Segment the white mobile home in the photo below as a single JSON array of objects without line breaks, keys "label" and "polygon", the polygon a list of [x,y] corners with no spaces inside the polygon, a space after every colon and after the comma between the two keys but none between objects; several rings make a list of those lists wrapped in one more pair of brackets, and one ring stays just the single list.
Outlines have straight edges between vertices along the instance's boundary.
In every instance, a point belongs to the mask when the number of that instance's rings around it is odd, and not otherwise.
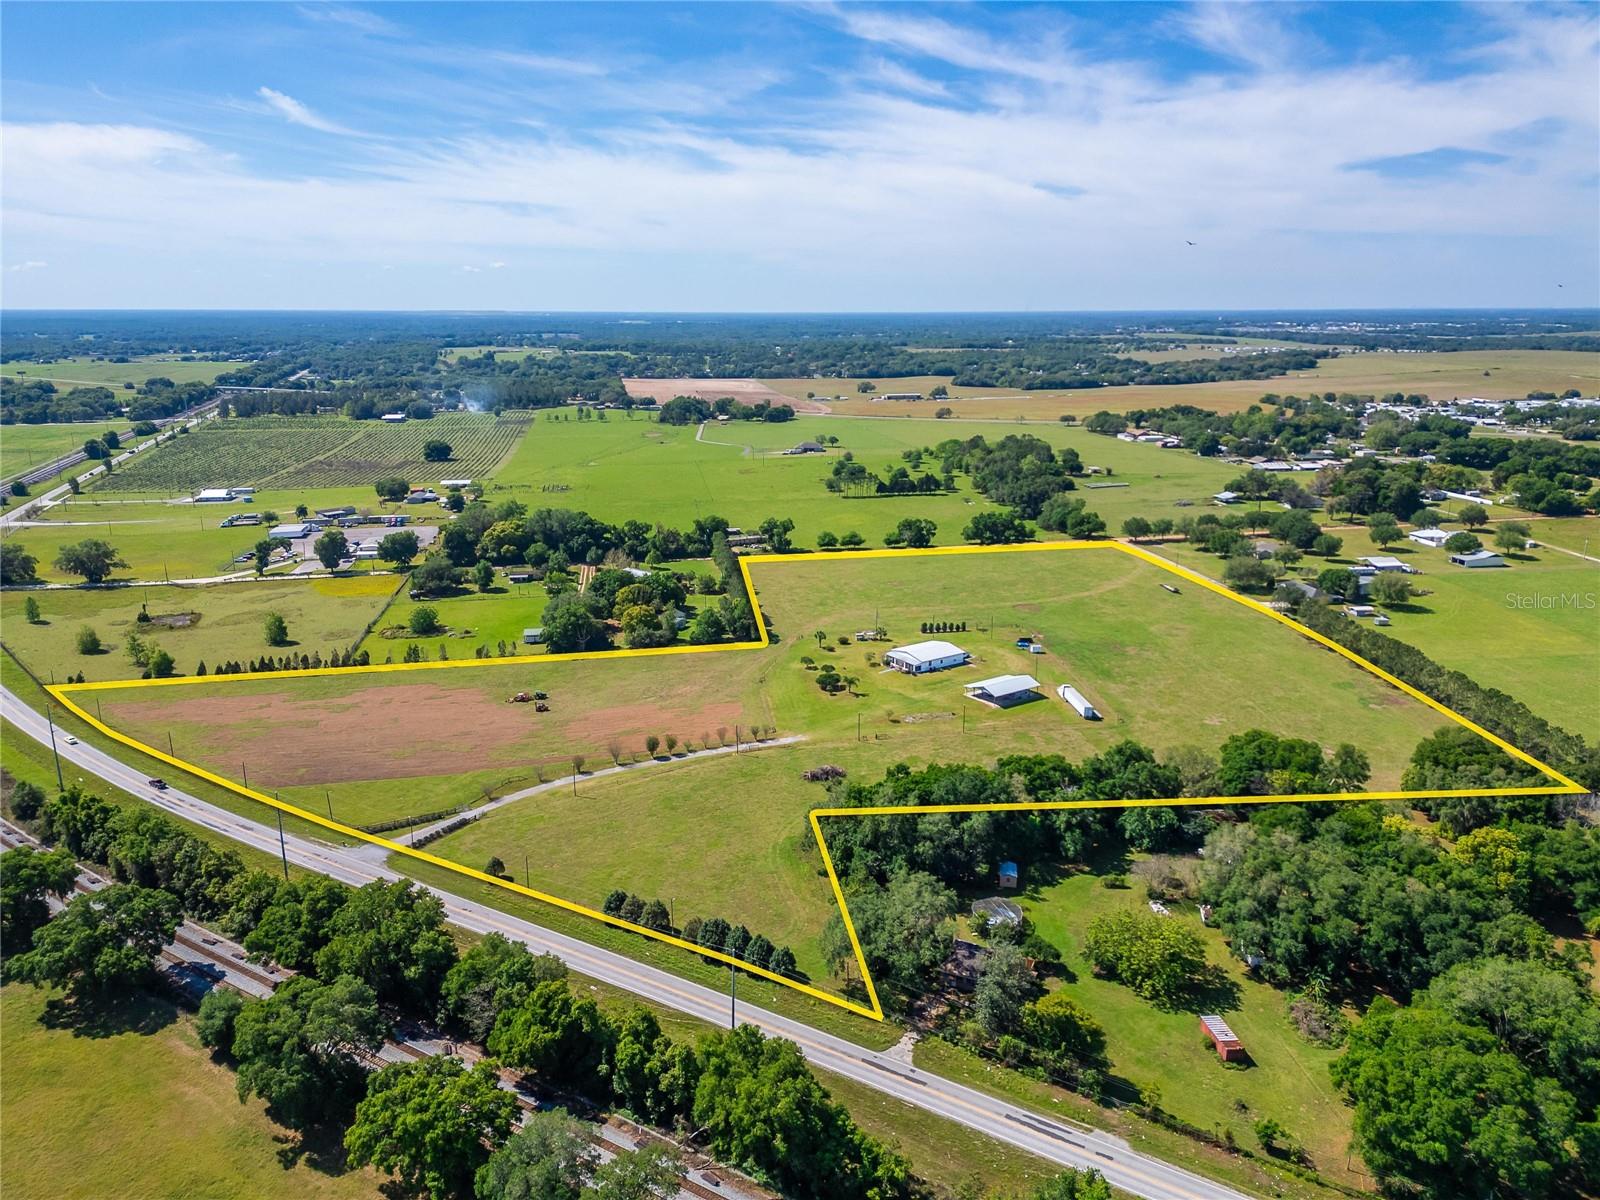
[{"label": "white mobile home", "polygon": [[930,640],[892,649],[884,653],[882,657],[884,664],[893,669],[912,674],[926,673],[963,665],[970,660],[970,655],[959,647],[946,641]]},{"label": "white mobile home", "polygon": [[1408,539],[1419,544],[1433,548],[1442,548],[1445,542],[1451,535],[1446,531],[1436,528],[1414,530],[1407,534]]}]

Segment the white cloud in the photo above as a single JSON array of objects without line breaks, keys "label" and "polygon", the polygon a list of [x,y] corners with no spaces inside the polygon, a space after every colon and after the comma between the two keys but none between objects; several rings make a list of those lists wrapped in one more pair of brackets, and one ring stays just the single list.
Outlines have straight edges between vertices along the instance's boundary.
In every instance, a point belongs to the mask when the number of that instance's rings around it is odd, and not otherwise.
[{"label": "white cloud", "polygon": [[318,4],[299,6],[297,10],[302,17],[312,21],[342,25],[362,33],[384,36],[396,36],[402,31],[391,22],[376,14],[362,9],[336,5]]},{"label": "white cloud", "polygon": [[265,86],[260,86],[256,93],[270,109],[281,115],[291,123],[325,133],[349,136],[361,136],[356,131],[319,115],[299,101],[290,96]]},{"label": "white cloud", "polygon": [[[637,106],[603,122],[496,128],[494,136],[363,140],[334,166],[260,167],[159,128],[57,124],[6,126],[3,217],[17,245],[54,262],[127,260],[122,292],[65,268],[36,273],[13,303],[200,304],[294,303],[289,265],[323,261],[364,270],[330,273],[326,305],[599,308],[844,308],[871,276],[874,306],[886,308],[1060,308],[1372,303],[1522,303],[1552,266],[1593,260],[1596,72],[1593,17],[1552,37],[1531,10],[1495,34],[1520,48],[1455,79],[1397,64],[1319,65],[1282,74],[1234,71],[1176,83],[1110,58],[1072,65],[1059,37],[1025,74],[996,72],[989,92],[949,99],[853,75],[825,97],[750,110],[729,129],[650,106],[641,80]],[[949,60],[1026,62],[1036,43],[967,36],[949,22],[847,9],[842,16],[869,24],[875,44]],[[1516,159],[1417,187],[1344,168],[1348,163],[1491,145]],[[196,258],[229,266],[210,273],[217,295],[152,291]],[[1502,146],[1507,130],[1536,126],[1545,133]],[[667,81],[671,89],[722,86],[719,78]],[[1553,302],[1587,299],[1571,276]],[[1478,252],[1499,242],[1499,259]]]},{"label": "white cloud", "polygon": [[9,266],[7,270],[14,273],[31,271],[43,269],[48,266],[48,262],[37,260],[29,260]]},{"label": "white cloud", "polygon": [[1268,71],[1287,71],[1303,69],[1311,42],[1307,37],[1292,30],[1283,18],[1284,10],[1268,4],[1229,0],[1201,0],[1175,19],[1177,27],[1196,44],[1221,56],[1244,62]]}]

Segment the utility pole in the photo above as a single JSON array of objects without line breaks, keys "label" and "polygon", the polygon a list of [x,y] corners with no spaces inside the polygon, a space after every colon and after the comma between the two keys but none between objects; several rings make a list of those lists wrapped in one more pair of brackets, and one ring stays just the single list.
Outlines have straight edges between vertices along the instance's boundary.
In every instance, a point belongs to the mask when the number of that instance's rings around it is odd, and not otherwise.
[{"label": "utility pole", "polygon": [[249,789],[247,766],[247,764],[242,762],[241,767],[244,788]]},{"label": "utility pole", "polygon": [[56,743],[54,726],[52,716],[52,706],[47,706],[47,722],[49,726],[50,740],[58,781],[58,791],[65,791],[64,782]]},{"label": "utility pole", "polygon": [[285,880],[289,880],[289,873],[287,860],[282,808],[277,810],[278,831],[280,838],[280,852]]},{"label": "utility pole", "polygon": [[526,887],[531,887],[531,877],[529,869],[529,856],[525,850],[524,858],[525,866],[525,870],[524,874]]},{"label": "utility pole", "polygon": [[172,736],[169,728],[168,734],[169,748],[169,757],[175,757],[175,751]]},{"label": "utility pole", "polygon": [[737,971],[730,963],[730,1029],[737,1029],[736,1006],[736,991]]},{"label": "utility pole", "polygon": [[331,791],[325,787],[325,801],[326,801],[329,818],[331,821],[334,816],[331,801]]}]

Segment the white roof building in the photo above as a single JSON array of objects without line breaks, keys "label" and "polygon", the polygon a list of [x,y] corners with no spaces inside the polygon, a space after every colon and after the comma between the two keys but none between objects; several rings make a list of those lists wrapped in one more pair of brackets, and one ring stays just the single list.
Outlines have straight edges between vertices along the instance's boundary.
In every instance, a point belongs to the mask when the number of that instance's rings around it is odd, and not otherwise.
[{"label": "white roof building", "polygon": [[958,646],[943,640],[930,640],[888,650],[883,655],[883,662],[892,668],[907,673],[924,673],[962,665],[969,661],[970,655]]},{"label": "white roof building", "polygon": [[1414,530],[1407,534],[1408,539],[1431,548],[1441,548],[1451,535],[1446,531],[1436,528]]},{"label": "white roof building", "polygon": [[1368,566],[1379,572],[1390,571],[1397,571],[1405,573],[1417,573],[1416,568],[1396,557],[1390,556],[1366,556],[1360,560]]},{"label": "white roof building", "polygon": [[1097,720],[1101,717],[1089,701],[1075,688],[1067,684],[1062,684],[1057,689],[1057,694],[1086,720]]},{"label": "white roof building", "polygon": [[1450,561],[1454,564],[1469,568],[1502,567],[1506,566],[1504,558],[1500,555],[1490,551],[1481,549],[1470,553],[1454,554],[1450,555]]},{"label": "white roof building", "polygon": [[968,698],[1003,706],[1039,698],[1036,690],[1040,683],[1030,675],[1001,675],[966,685],[965,690]]},{"label": "white roof building", "polygon": [[317,531],[319,527],[303,522],[291,524],[281,524],[273,527],[269,532],[270,538],[296,539],[306,537]]},{"label": "white roof building", "polygon": [[197,503],[205,503],[228,502],[237,498],[234,489],[224,488],[201,489],[192,499]]}]

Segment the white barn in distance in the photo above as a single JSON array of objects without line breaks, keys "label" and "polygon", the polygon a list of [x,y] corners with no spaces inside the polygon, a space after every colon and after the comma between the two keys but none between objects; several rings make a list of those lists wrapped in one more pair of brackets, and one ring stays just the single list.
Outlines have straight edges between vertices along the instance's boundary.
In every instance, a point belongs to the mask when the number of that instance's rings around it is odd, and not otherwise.
[{"label": "white barn in distance", "polygon": [[884,653],[882,657],[884,664],[896,670],[911,674],[918,674],[947,669],[966,664],[970,658],[969,653],[949,642],[940,640],[930,640],[892,649]]}]

